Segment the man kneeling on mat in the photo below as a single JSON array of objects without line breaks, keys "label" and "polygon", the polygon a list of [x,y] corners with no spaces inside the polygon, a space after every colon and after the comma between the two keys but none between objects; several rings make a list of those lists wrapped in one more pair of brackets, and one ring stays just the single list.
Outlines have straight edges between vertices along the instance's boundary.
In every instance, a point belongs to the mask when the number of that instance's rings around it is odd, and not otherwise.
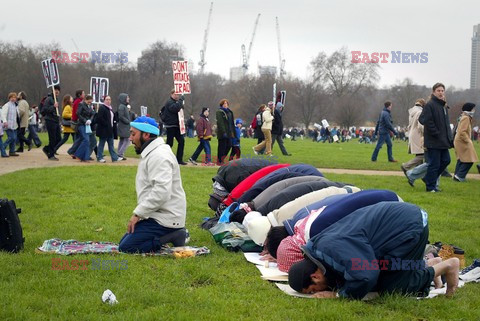
[{"label": "man kneeling on mat", "polygon": [[186,197],[182,185],[179,166],[176,158],[169,147],[159,135],[158,125],[153,118],[143,116],[130,123],[130,141],[134,144],[136,152],[140,157],[136,178],[137,205],[127,227],[127,232],[120,241],[119,248],[120,252],[137,253],[145,253],[158,251],[162,244],[171,243],[175,246],[183,246],[185,242]]},{"label": "man kneeling on mat", "polygon": [[431,282],[437,277],[445,275],[447,284],[446,295],[452,296],[458,286],[459,264],[458,258],[452,258],[429,267],[422,259],[429,235],[427,213],[413,204],[398,202],[383,202],[362,208],[332,225],[308,241],[304,249],[306,258],[292,266],[289,271],[289,284],[294,290],[304,293],[313,293],[316,298],[330,298],[339,297],[355,299],[362,299],[368,292],[377,291],[381,293],[397,293],[423,296],[428,295]]}]

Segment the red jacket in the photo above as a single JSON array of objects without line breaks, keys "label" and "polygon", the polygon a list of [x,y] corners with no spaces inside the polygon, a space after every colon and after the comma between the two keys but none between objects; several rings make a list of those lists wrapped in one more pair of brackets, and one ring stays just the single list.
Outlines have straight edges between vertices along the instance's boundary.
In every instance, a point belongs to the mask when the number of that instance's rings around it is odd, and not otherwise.
[{"label": "red jacket", "polygon": [[77,121],[78,120],[77,113],[78,106],[81,101],[82,103],[82,99],[80,98],[76,98],[73,103],[72,116],[71,120],[73,121]]},{"label": "red jacket", "polygon": [[278,169],[290,166],[290,164],[278,164],[276,165],[272,165],[262,168],[250,175],[237,185],[223,202],[225,204],[228,206],[235,202],[260,179],[269,174],[277,170]]},{"label": "red jacket", "polygon": [[212,138],[212,127],[207,117],[200,116],[197,120],[196,127],[197,136],[199,140],[202,139],[207,139],[207,140]]}]

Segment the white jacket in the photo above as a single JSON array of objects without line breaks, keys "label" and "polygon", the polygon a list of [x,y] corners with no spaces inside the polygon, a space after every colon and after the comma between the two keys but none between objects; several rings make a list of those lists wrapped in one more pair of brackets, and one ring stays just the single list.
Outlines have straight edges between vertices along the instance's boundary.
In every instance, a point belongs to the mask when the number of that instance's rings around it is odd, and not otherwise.
[{"label": "white jacket", "polygon": [[274,117],[272,114],[271,110],[267,107],[263,113],[262,112],[263,123],[261,127],[261,129],[266,129],[271,130],[272,128],[273,121]]},{"label": "white jacket", "polygon": [[161,226],[171,228],[181,228],[185,226],[186,212],[186,196],[182,186],[182,182],[178,163],[169,145],[165,144],[163,139],[159,137],[149,144],[141,153],[141,159],[139,163],[136,178],[137,206],[133,213],[142,219],[154,218]]}]

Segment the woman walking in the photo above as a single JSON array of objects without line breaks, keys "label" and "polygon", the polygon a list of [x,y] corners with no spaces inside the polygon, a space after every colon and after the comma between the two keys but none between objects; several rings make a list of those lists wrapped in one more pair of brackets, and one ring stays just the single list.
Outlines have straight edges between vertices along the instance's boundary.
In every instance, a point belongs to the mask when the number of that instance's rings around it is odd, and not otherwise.
[{"label": "woman walking", "polygon": [[471,103],[465,103],[462,108],[462,113],[459,120],[454,140],[454,147],[457,158],[457,161],[453,181],[462,182],[466,181],[466,176],[473,164],[473,163],[479,161],[471,139],[472,131],[472,120],[475,109],[475,104]]},{"label": "woman walking", "polygon": [[104,103],[100,107],[97,116],[97,123],[96,134],[99,138],[98,148],[97,155],[97,161],[101,163],[105,163],[106,162],[103,155],[105,142],[108,144],[108,149],[113,163],[118,161],[118,156],[114,148],[114,134],[116,123],[114,117],[114,113],[112,109],[110,96],[106,96],[104,99]]},{"label": "woman walking", "polygon": [[55,153],[57,153],[58,149],[66,142],[67,142],[70,136],[71,136],[73,141],[75,138],[75,130],[73,130],[71,126],[72,118],[72,108],[73,100],[72,96],[66,94],[63,98],[62,107],[63,105],[62,120],[63,137],[61,140],[55,147]]}]

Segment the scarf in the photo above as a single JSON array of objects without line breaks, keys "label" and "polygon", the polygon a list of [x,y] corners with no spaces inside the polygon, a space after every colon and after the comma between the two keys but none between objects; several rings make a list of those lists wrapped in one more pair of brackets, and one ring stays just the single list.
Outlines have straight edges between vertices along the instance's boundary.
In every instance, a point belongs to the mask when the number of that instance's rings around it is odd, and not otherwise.
[{"label": "scarf", "polygon": [[114,121],[114,113],[111,106],[110,105],[106,105],[104,102],[104,106],[108,108],[110,113],[110,119],[112,128],[113,127]]},{"label": "scarf", "polygon": [[473,111],[463,111],[463,113],[471,118],[473,118],[475,112]]}]

